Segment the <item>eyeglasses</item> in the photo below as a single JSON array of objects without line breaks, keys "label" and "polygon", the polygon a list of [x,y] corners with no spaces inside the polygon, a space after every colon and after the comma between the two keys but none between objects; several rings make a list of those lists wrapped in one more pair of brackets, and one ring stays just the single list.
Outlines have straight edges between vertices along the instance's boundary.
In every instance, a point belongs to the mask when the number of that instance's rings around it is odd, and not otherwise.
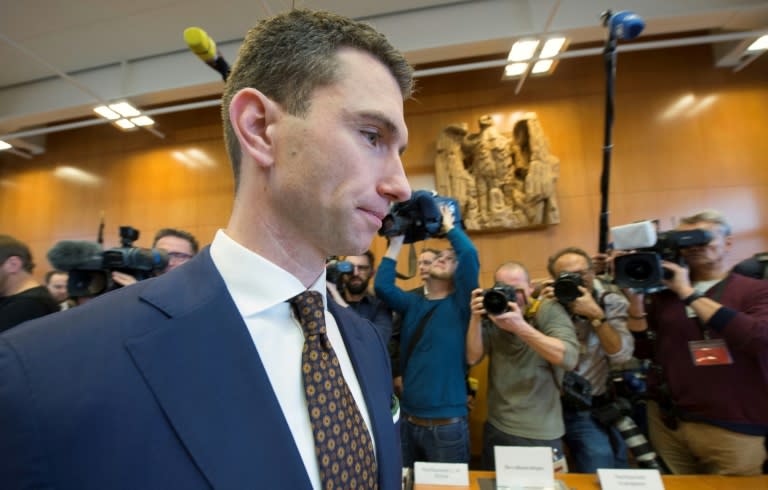
[{"label": "eyeglasses", "polygon": [[176,261],[185,261],[190,260],[193,256],[189,254],[181,252],[167,252],[167,254],[169,258],[169,260]]}]

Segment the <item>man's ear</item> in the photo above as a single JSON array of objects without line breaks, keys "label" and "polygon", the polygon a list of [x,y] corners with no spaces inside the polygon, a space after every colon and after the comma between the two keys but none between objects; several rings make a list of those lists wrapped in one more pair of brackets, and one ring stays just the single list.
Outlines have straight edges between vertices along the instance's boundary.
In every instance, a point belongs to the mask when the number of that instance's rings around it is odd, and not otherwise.
[{"label": "man's ear", "polygon": [[238,138],[243,155],[248,154],[258,165],[269,166],[273,164],[275,157],[271,126],[278,121],[283,111],[275,102],[258,90],[251,88],[246,88],[239,91],[231,100],[229,110],[229,115],[234,131]]}]

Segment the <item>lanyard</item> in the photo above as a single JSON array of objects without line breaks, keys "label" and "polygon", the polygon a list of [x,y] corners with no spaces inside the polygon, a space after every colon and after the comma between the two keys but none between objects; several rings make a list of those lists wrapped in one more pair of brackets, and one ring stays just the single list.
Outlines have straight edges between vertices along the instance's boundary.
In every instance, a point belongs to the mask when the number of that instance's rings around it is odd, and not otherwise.
[{"label": "lanyard", "polygon": [[[731,277],[731,274],[728,274],[725,278],[716,284],[709,290],[713,294],[705,296],[719,303],[722,295],[727,284]],[[702,332],[702,335],[705,340],[709,340],[711,337],[711,328],[704,324],[698,316],[696,316],[696,320]]]}]

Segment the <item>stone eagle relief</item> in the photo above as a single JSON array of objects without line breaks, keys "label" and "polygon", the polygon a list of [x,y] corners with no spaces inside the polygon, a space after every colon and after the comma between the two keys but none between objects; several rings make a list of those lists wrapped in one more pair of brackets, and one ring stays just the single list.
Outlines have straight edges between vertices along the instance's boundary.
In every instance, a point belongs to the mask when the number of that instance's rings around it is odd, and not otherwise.
[{"label": "stone eagle relief", "polygon": [[469,230],[503,230],[555,224],[559,223],[559,211],[556,195],[556,186],[559,175],[559,159],[550,153],[549,145],[535,113],[526,113],[515,121],[511,134],[499,132],[491,115],[484,115],[479,120],[479,132],[470,134],[466,123],[454,124],[443,129],[438,136],[435,163],[436,190],[440,195],[453,197],[459,202],[465,226]]}]

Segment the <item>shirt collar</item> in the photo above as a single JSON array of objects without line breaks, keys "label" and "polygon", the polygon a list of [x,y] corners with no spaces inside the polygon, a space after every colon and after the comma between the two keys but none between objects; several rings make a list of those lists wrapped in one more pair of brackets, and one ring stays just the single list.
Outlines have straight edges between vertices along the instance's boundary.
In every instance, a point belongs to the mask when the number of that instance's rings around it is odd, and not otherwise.
[{"label": "shirt collar", "polygon": [[[256,314],[288,300],[306,290],[300,280],[294,275],[238,243],[220,229],[216,234],[210,248],[211,257],[238,309],[243,317]],[[320,293],[323,298],[323,304],[327,306],[326,295],[325,274],[321,274],[309,289]]]}]

